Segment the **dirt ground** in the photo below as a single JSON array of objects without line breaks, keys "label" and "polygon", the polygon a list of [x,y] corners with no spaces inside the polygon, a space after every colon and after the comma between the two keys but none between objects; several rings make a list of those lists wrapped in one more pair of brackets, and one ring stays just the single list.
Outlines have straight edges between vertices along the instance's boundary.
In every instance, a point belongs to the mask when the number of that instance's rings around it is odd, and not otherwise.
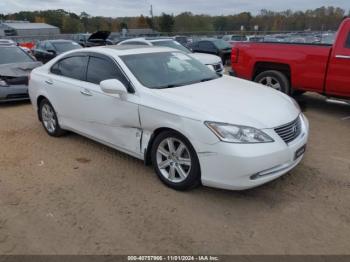
[{"label": "dirt ground", "polygon": [[273,182],[258,188],[242,192],[233,192],[202,187],[190,192],[177,192],[163,186],[150,167],[145,167],[143,162],[77,135],[70,134],[62,138],[51,138],[45,133],[29,103],[14,103],[0,106],[0,254],[209,254],[350,254],[350,106],[327,104],[316,95],[304,95],[301,102],[311,125],[311,135],[306,156],[300,165],[290,173]]}]

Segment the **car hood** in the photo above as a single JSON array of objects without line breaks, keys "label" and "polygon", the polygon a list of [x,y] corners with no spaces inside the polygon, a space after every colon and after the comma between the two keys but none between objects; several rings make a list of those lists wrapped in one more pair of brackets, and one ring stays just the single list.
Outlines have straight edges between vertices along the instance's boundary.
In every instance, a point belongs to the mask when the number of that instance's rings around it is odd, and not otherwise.
[{"label": "car hood", "polygon": [[204,64],[207,65],[211,65],[221,63],[221,58],[215,55],[206,54],[202,53],[191,53],[190,56],[198,60]]},{"label": "car hood", "polygon": [[109,36],[112,33],[109,31],[98,31],[90,35],[90,38],[89,36],[88,41],[93,40],[106,40]]},{"label": "car hood", "polygon": [[36,62],[32,61],[34,62],[18,63],[4,64],[0,64],[0,76],[13,77],[17,77],[28,76],[33,69],[42,65],[42,63],[40,62]]},{"label": "car hood", "polygon": [[161,97],[167,101],[168,109],[172,113],[194,118],[203,121],[211,121],[235,124],[263,129],[266,128],[273,128],[290,122],[296,119],[300,113],[300,109],[295,104],[291,98],[277,91],[259,84],[244,80],[227,76],[224,76],[218,79],[206,82],[181,87],[166,89],[154,90],[157,96]]}]

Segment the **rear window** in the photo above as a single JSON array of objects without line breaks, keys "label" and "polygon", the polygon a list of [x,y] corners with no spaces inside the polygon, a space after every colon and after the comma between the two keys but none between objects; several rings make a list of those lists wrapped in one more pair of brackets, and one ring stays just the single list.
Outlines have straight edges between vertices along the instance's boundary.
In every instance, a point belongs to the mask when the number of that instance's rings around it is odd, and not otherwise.
[{"label": "rear window", "polygon": [[57,43],[53,43],[53,45],[58,52],[61,53],[76,49],[80,49],[81,47],[80,45],[74,42],[55,42]]},{"label": "rear window", "polygon": [[182,51],[186,53],[191,53],[190,51],[179,43],[175,41],[169,40],[165,41],[157,41],[153,42],[153,45],[156,46],[167,47],[176,49]]},{"label": "rear window", "polygon": [[0,47],[0,64],[20,63],[31,62],[35,61],[25,52],[20,48],[15,46],[11,46],[13,47]]}]

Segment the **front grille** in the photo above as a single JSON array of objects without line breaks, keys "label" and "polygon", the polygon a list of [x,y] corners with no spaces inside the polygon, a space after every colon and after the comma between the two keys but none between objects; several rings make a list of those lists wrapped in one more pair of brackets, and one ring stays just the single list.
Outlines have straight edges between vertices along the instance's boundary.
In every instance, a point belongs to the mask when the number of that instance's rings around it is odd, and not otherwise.
[{"label": "front grille", "polygon": [[282,126],[278,127],[274,129],[275,131],[287,144],[291,142],[297,138],[301,133],[301,120],[299,115],[298,118],[295,120],[289,123]]}]

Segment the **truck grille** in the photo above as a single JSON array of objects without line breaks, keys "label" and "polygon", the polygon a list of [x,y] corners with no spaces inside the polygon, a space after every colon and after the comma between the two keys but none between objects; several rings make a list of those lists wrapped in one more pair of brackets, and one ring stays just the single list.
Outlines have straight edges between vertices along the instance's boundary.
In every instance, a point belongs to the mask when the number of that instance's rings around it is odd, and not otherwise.
[{"label": "truck grille", "polygon": [[275,131],[287,144],[291,142],[297,138],[301,133],[301,120],[299,115],[298,118],[295,120],[289,123],[282,126],[278,127],[274,129]]}]

